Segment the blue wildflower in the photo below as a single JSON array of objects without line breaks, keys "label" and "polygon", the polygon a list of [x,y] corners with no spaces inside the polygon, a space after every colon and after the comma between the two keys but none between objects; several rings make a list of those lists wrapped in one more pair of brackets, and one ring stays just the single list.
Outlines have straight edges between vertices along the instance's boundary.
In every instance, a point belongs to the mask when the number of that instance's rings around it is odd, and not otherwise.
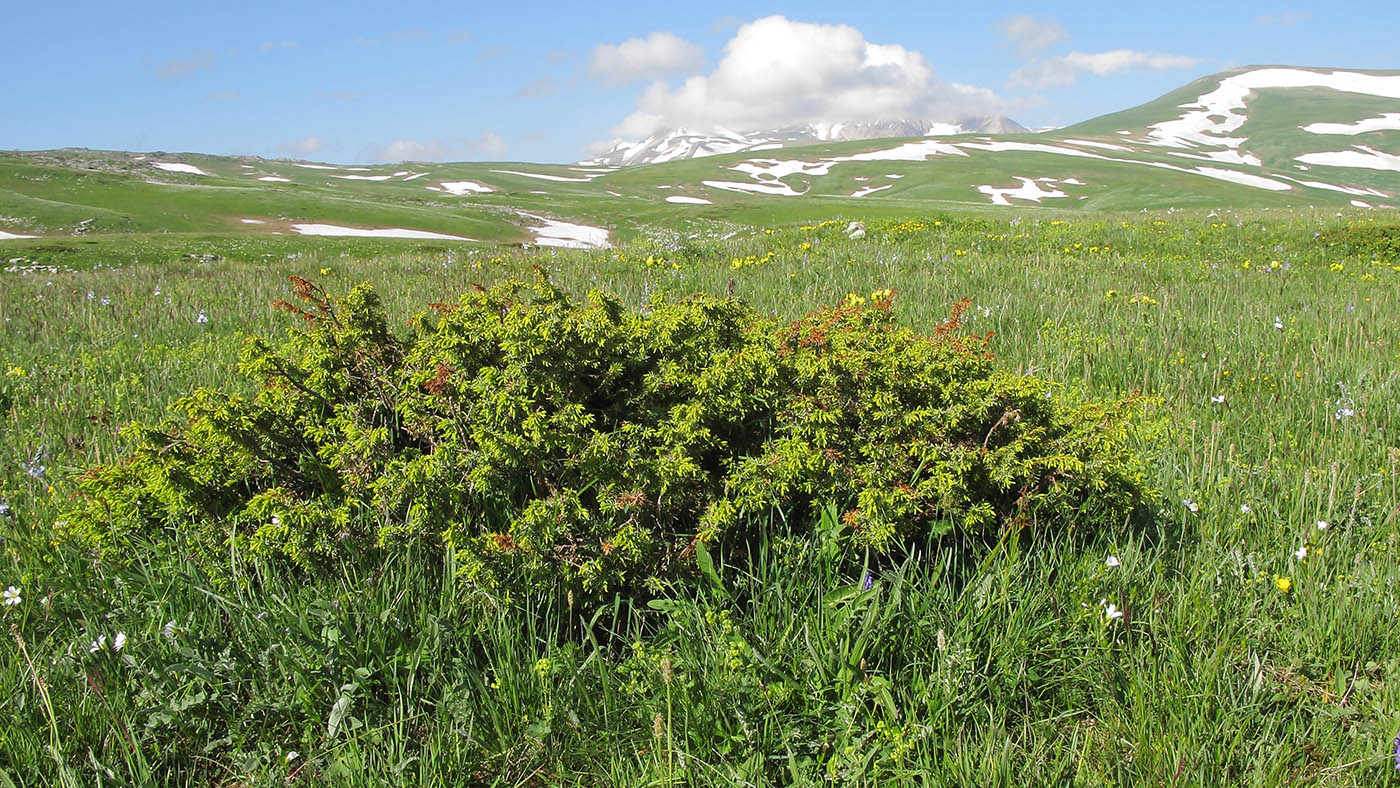
[{"label": "blue wildflower", "polygon": [[869,571],[866,571],[863,580],[863,589],[867,591],[871,590],[873,586],[873,578]]}]

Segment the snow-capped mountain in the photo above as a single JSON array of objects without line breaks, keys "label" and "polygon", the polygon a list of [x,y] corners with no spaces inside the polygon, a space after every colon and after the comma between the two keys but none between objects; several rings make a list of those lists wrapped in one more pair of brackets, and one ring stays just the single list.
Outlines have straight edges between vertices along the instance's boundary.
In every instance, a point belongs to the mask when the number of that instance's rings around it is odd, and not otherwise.
[{"label": "snow-capped mountain", "polygon": [[967,116],[952,122],[920,120],[820,123],[751,132],[737,132],[725,129],[706,131],[676,129],[660,132],[640,141],[616,140],[612,147],[594,157],[578,163],[585,166],[626,166],[657,163],[737,152],[758,151],[826,141],[844,141],[883,138],[935,136],[975,133],[1006,134],[1028,132],[1020,123],[1002,116]]}]

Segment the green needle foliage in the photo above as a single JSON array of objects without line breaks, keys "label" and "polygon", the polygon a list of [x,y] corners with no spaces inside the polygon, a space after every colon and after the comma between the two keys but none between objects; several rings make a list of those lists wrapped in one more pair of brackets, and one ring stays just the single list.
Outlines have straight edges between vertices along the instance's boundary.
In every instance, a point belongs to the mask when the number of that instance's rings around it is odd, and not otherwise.
[{"label": "green needle foliage", "polygon": [[790,517],[798,538],[810,538],[823,506],[840,506],[844,546],[878,554],[955,529],[981,541],[1033,523],[1117,525],[1145,501],[1146,473],[1138,455],[1141,405],[1134,397],[1106,404],[1082,400],[1046,381],[998,369],[985,347],[989,336],[960,333],[964,301],[928,335],[898,325],[891,316],[892,290],[854,297],[786,324],[761,316],[739,300],[699,295],[675,302],[656,295],[638,312],[595,290],[577,304],[538,269],[534,282],[509,281],[413,318],[411,335],[397,338],[368,284],[336,300],[307,279],[294,278],[301,305],[281,304],[304,323],[282,350],[255,338],[246,342],[240,371],[261,386],[254,398],[204,388],[174,403],[175,418],[159,426],[132,426],[133,454],[88,473],[80,486],[86,504],[68,518],[75,531],[112,555],[163,532],[181,532],[216,566],[230,555],[283,558],[308,571],[324,570],[349,557],[416,544],[453,550],[461,578],[475,588],[518,592],[555,583],[584,594],[652,588],[690,564],[698,546],[745,533],[756,522]]}]

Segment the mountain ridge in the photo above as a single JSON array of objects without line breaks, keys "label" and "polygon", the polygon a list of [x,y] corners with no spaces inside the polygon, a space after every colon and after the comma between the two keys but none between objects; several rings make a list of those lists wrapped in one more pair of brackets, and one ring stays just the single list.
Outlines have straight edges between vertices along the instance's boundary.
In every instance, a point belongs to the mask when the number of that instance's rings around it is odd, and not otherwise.
[{"label": "mountain ridge", "polygon": [[967,115],[950,122],[946,121],[900,119],[876,121],[850,121],[798,124],[771,129],[742,132],[721,128],[702,130],[680,128],[663,130],[640,140],[614,140],[610,148],[576,164],[583,166],[614,167],[643,165],[732,153],[761,151],[821,142],[933,136],[948,136],[973,133],[1010,134],[1030,133],[1028,129],[1008,117],[996,115]]}]

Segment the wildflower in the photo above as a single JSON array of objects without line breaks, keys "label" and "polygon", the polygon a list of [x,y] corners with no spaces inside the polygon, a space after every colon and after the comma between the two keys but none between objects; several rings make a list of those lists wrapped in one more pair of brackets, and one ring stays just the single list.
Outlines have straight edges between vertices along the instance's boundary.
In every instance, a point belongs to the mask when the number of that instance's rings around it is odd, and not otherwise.
[{"label": "wildflower", "polygon": [[1274,320],[1273,325],[1276,330],[1283,330],[1284,326],[1283,322],[1280,318],[1276,316]]},{"label": "wildflower", "polygon": [[1251,507],[1247,504],[1241,504],[1239,508],[1241,514],[1250,514],[1252,511]]},{"label": "wildflower", "polygon": [[300,757],[300,753],[294,750],[286,752],[285,759],[288,762],[294,761]]},{"label": "wildflower", "polygon": [[1182,501],[1183,505],[1192,513],[1197,513],[1199,510],[1199,504],[1191,499],[1187,498]]},{"label": "wildflower", "polygon": [[7,503],[0,503],[0,517],[7,518],[11,517],[11,509]]},{"label": "wildflower", "polygon": [[3,599],[4,606],[9,607],[20,605],[22,601],[20,589],[14,586],[10,586],[0,593],[0,599]]},{"label": "wildflower", "polygon": [[154,287],[154,291],[153,295],[157,297],[163,294],[159,286]]},{"label": "wildflower", "polygon": [[1281,576],[1275,576],[1275,586],[1277,590],[1283,593],[1287,593],[1291,592],[1293,585],[1290,578]]},{"label": "wildflower", "polygon": [[124,631],[122,631],[117,633],[112,642],[112,650],[115,652],[119,652],[123,648],[127,641],[127,637]]},{"label": "wildflower", "polygon": [[1354,416],[1355,412],[1353,408],[1345,405],[1337,410],[1334,415],[1335,419],[1339,421]]},{"label": "wildflower", "polygon": [[1293,553],[1295,559],[1301,561],[1307,557],[1308,553],[1308,547],[1305,544]]},{"label": "wildflower", "polygon": [[864,590],[869,591],[873,586],[873,576],[867,571],[864,575],[862,585]]},{"label": "wildflower", "polygon": [[1326,530],[1329,526],[1328,522],[1324,520],[1319,520],[1317,523],[1318,530]]},{"label": "wildflower", "polygon": [[1110,568],[1118,567],[1121,566],[1121,562],[1119,558],[1110,554],[1105,561],[1105,565]]},{"label": "wildflower", "polygon": [[38,479],[42,478],[46,471],[46,467],[42,463],[48,453],[46,449],[40,448],[27,463],[21,463],[26,474],[33,478]]},{"label": "wildflower", "polygon": [[100,635],[99,638],[91,642],[89,649],[89,654],[105,649],[107,644],[107,639],[106,635]]},{"label": "wildflower", "polygon": [[100,300],[99,304],[102,306],[108,306],[112,303],[110,297],[103,296]]},{"label": "wildflower", "polygon": [[196,318],[196,322],[200,324],[205,324],[209,322],[209,319],[205,311],[202,308],[198,313]]},{"label": "wildflower", "polygon": [[1107,602],[1107,599],[1102,599],[1100,604],[1103,605],[1107,621],[1121,620],[1125,612],[1117,608],[1115,604]]},{"label": "wildflower", "polygon": [[1214,404],[1223,404],[1225,401],[1225,395],[1221,394],[1222,395],[1218,395],[1210,397],[1210,401]]},{"label": "wildflower", "polygon": [[275,525],[280,525],[280,518],[277,514],[273,514],[270,520],[272,525],[277,526]]},{"label": "wildflower", "polygon": [[174,641],[178,632],[177,626],[174,620],[170,620],[163,626],[162,631],[163,637],[170,641]]},{"label": "wildflower", "polygon": [[1397,734],[1393,744],[1395,755],[1395,764],[1397,771],[1400,771],[1400,732],[1397,732]]}]

